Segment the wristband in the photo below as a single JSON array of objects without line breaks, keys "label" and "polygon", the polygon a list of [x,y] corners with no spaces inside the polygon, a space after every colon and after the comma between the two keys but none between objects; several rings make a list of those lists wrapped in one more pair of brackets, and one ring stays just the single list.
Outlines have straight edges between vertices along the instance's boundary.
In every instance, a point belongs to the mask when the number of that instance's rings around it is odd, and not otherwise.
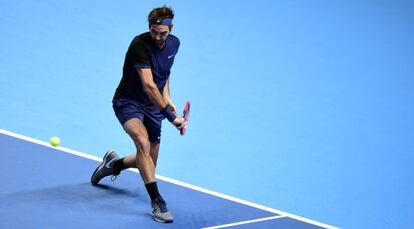
[{"label": "wristband", "polygon": [[172,112],[170,107],[168,105],[165,109],[161,110],[162,115],[166,118],[171,122],[172,122],[176,119],[176,115]]}]

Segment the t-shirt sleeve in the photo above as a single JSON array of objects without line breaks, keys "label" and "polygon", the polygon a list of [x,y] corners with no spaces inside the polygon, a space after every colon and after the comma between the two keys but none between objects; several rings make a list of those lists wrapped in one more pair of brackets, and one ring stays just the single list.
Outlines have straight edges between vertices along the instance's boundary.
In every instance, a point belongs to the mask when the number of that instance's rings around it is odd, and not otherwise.
[{"label": "t-shirt sleeve", "polygon": [[131,46],[131,58],[133,66],[138,69],[147,68],[151,68],[150,63],[150,56],[149,47],[144,44],[145,43],[139,42]]},{"label": "t-shirt sleeve", "polygon": [[178,52],[180,45],[180,40],[177,38],[176,37],[177,41],[176,52]]}]

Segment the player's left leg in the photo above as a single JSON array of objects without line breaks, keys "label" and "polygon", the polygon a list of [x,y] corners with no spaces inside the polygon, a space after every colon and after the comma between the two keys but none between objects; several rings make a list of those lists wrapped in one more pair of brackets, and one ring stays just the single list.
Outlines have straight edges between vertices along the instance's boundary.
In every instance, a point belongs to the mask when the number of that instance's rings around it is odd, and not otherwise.
[{"label": "player's left leg", "polygon": [[123,169],[133,168],[137,168],[136,161],[136,154],[132,154],[125,157],[121,158],[114,163],[114,166],[115,170],[120,171],[125,170]]},{"label": "player's left leg", "polygon": [[[132,154],[125,157],[121,158],[120,158],[116,161],[115,161],[114,165],[115,171],[119,171],[119,172],[125,169],[132,168],[137,168],[136,161],[136,154]],[[150,142],[150,154],[154,164],[154,168],[155,166],[156,168],[157,162],[160,146],[160,144]]]},{"label": "player's left leg", "polygon": [[[114,163],[114,167],[115,173],[118,173],[122,171],[123,170],[130,168],[137,168],[136,161],[136,154],[132,154],[125,157],[117,159]],[[155,168],[157,164],[157,162],[160,146],[160,144],[150,142],[150,155],[153,161],[154,165]]]},{"label": "player's left leg", "polygon": [[91,177],[91,182],[93,185],[97,185],[101,179],[107,176],[113,175],[117,175],[120,173],[115,171],[113,165],[115,161],[119,160],[119,158],[115,151],[109,150],[104,156],[102,161],[100,165],[96,168]]}]

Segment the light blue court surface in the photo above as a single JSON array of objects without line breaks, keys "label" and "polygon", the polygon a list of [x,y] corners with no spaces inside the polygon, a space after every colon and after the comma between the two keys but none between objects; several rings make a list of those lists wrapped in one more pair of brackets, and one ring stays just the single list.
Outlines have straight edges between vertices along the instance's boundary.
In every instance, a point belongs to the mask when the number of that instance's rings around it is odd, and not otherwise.
[{"label": "light blue court surface", "polygon": [[[169,225],[158,223],[152,220],[149,213],[150,203],[144,185],[136,186],[136,181],[139,175],[131,171],[123,172],[114,183],[107,178],[94,187],[89,183],[90,173],[98,164],[96,160],[90,160],[91,156],[65,149],[55,149],[43,142],[0,130],[0,146],[2,150],[2,157],[9,159],[0,161],[2,187],[0,194],[0,228],[94,228],[98,227],[109,228],[216,228],[232,227],[253,228],[284,228],[301,229],[334,228],[320,223],[283,213],[279,214],[277,210],[269,209],[265,207],[248,205],[205,193],[181,185],[167,178],[160,178],[159,186],[163,191],[163,195],[168,199],[169,207],[175,216],[175,222]],[[14,174],[10,178],[12,172],[7,170],[9,161],[17,161],[13,167]]]},{"label": "light blue court surface", "polygon": [[[45,141],[56,135],[62,139],[62,146],[101,158],[109,148],[124,156],[134,152],[134,146],[116,120],[111,107],[112,96],[121,76],[125,52],[132,38],[147,30],[146,16],[152,8],[165,4],[171,5],[175,11],[173,34],[180,38],[181,44],[171,76],[171,91],[173,99],[180,110],[186,100],[191,100],[192,108],[188,134],[182,138],[169,123],[164,123],[160,156],[157,174],[341,228],[364,229],[413,228],[414,208],[414,126],[414,1],[398,0],[328,0],[185,1],[31,0],[0,1],[0,128]],[[137,175],[132,173],[101,189],[90,189],[86,180],[95,162],[60,153],[65,158],[51,165],[69,172],[74,165],[84,177],[77,177],[60,184],[47,182],[62,175],[43,172],[39,179],[27,177],[25,182],[39,188],[34,190],[15,182],[16,192],[41,197],[29,198],[37,204],[21,207],[31,210],[44,198],[43,188],[51,192],[49,201],[66,189],[69,197],[60,203],[73,211],[72,199],[83,203],[86,209],[121,201],[126,208],[117,207],[117,213],[107,212],[121,218],[130,213],[131,226],[146,212],[146,202],[139,179],[127,178]],[[9,185],[25,171],[20,165],[31,163],[25,156],[6,162],[1,169]],[[114,198],[107,201],[88,198],[78,192],[107,196],[114,192]],[[182,205],[175,203],[171,205],[179,212]],[[282,222],[274,219],[262,223]],[[33,175],[42,172],[38,166]],[[61,217],[48,214],[46,218]],[[16,210],[15,217],[23,213]]]}]

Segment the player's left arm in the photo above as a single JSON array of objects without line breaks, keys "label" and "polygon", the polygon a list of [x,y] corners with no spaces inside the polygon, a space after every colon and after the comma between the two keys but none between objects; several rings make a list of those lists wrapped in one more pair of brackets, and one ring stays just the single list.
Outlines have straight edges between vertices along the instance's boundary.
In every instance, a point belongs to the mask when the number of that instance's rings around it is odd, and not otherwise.
[{"label": "player's left arm", "polygon": [[169,83],[169,79],[168,79],[164,88],[163,93],[163,97],[165,101],[166,104],[171,107],[172,112],[176,114],[176,107],[171,98],[170,93]]}]

